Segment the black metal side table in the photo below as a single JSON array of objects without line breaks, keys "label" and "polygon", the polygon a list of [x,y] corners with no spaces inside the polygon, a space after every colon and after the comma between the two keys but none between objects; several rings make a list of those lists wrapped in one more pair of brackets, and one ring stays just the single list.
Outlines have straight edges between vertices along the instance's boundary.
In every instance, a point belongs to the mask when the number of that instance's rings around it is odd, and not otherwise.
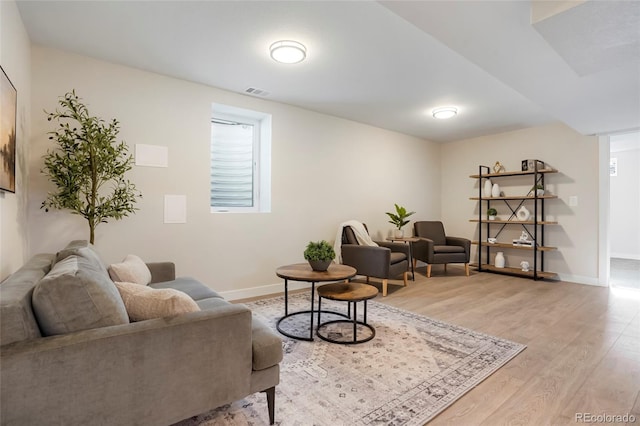
[{"label": "black metal side table", "polygon": [[[340,283],[328,284],[318,287],[318,294],[319,298],[318,307],[318,326],[316,332],[317,336],[324,340],[332,343],[345,344],[352,344],[363,343],[372,340],[375,336],[375,329],[367,323],[367,300],[374,298],[378,293],[377,287],[366,284],[348,282],[350,283]],[[341,319],[329,321],[321,323],[321,306],[323,298],[338,301],[346,301],[348,304],[348,319]],[[353,324],[352,339],[348,340],[338,340],[325,335],[321,334],[321,330],[328,325],[337,323],[348,323]],[[368,328],[372,334],[362,339],[357,339],[358,326],[362,326]],[[357,302],[364,302],[364,312],[362,321],[358,321],[357,316]],[[353,315],[351,318],[351,305],[353,302]]]},{"label": "black metal side table", "polygon": [[[314,313],[318,312],[318,319],[320,316],[320,304],[318,304],[318,310],[315,310],[315,283],[320,282],[339,281],[351,279],[356,275],[356,269],[350,266],[333,263],[329,266],[328,270],[323,272],[313,271],[307,262],[279,267],[276,271],[277,276],[284,279],[285,289],[285,304],[284,309],[285,315],[278,320],[276,327],[279,332],[288,337],[300,340],[313,341],[314,327]],[[311,309],[290,313],[288,311],[288,280],[307,282],[311,282]],[[294,335],[285,331],[281,327],[281,322],[286,319],[300,314],[310,314],[310,322],[309,337]],[[343,316],[344,315],[329,311],[325,311],[325,313],[331,313]]]}]

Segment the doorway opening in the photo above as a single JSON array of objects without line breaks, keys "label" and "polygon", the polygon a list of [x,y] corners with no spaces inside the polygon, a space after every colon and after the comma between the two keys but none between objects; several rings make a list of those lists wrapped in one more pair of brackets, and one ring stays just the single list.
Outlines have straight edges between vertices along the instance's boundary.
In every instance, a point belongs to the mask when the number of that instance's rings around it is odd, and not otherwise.
[{"label": "doorway opening", "polygon": [[610,136],[609,177],[610,204],[609,209],[609,265],[610,275],[609,282],[611,287],[631,289],[640,291],[640,132],[635,132]]}]

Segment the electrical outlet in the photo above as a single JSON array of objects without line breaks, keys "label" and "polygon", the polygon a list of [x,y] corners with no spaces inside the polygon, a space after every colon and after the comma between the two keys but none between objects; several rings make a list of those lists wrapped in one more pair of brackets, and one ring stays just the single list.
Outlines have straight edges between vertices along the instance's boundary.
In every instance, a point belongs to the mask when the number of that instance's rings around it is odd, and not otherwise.
[{"label": "electrical outlet", "polygon": [[568,201],[569,206],[574,207],[578,206],[578,196],[570,196],[569,199],[569,203]]}]

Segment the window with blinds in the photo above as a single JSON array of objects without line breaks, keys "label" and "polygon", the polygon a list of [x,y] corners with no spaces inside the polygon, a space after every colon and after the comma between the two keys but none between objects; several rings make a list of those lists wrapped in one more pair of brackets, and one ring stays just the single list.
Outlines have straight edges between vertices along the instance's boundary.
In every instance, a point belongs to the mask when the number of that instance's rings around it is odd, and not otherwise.
[{"label": "window with blinds", "polygon": [[270,212],[270,176],[271,134],[271,115],[220,104],[212,104],[210,155],[210,204],[212,212]]},{"label": "window with blinds", "polygon": [[217,208],[226,208],[233,207],[250,208],[254,207],[256,198],[255,190],[257,186],[254,180],[257,175],[256,149],[259,144],[256,140],[259,135],[253,123],[233,121],[215,118],[212,121],[211,164],[211,206]]}]

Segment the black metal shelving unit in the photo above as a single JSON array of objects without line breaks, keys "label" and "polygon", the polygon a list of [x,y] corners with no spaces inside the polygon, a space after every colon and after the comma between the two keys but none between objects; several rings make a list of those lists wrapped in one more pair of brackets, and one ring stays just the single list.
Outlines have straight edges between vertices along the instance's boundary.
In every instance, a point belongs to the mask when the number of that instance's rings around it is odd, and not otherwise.
[{"label": "black metal shelving unit", "polygon": [[[557,170],[546,168],[539,168],[539,160],[534,160],[534,170],[491,173],[491,169],[487,166],[479,165],[478,174],[469,176],[478,180],[478,197],[471,197],[470,200],[479,200],[478,218],[469,221],[479,223],[478,234],[478,241],[472,241],[478,246],[477,257],[477,263],[471,264],[478,270],[531,278],[535,280],[555,278],[557,274],[545,270],[544,255],[547,251],[556,250],[556,247],[546,247],[544,241],[545,233],[543,228],[547,225],[557,225],[557,222],[545,221],[545,200],[558,198],[554,195],[538,195],[535,187],[540,184],[545,189],[545,175],[552,173],[557,173]],[[532,190],[528,194],[523,196],[487,197],[483,196],[483,180],[510,177],[515,176],[533,176]],[[526,272],[516,268],[498,268],[490,263],[491,248],[499,248],[531,251],[533,258],[533,268]],[[505,243],[497,243],[493,244],[486,241],[489,236],[492,226],[500,226],[495,235],[496,239],[506,227],[511,225],[520,225],[527,233],[533,242],[532,247],[518,246]],[[491,206],[491,202],[503,202],[511,212],[509,218],[505,220],[488,220],[484,214]],[[517,211],[528,201],[533,201],[533,212],[531,220],[522,221],[517,219]]]}]

